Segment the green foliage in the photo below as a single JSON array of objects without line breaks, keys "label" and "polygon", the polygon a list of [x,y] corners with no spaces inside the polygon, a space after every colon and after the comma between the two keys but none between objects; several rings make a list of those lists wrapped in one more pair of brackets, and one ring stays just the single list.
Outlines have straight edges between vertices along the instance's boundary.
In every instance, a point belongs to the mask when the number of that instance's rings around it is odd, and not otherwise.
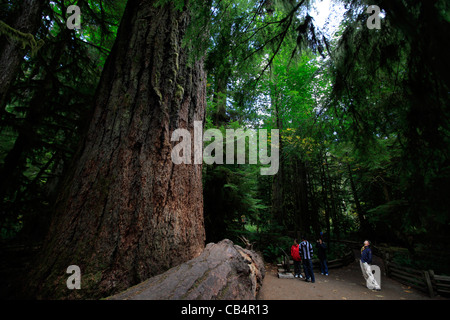
[{"label": "green foliage", "polygon": [[173,4],[175,8],[176,9],[181,11],[185,5],[185,1],[183,0],[157,0],[154,5],[155,7],[159,7],[167,5],[169,3],[173,3]]},{"label": "green foliage", "polygon": [[[442,52],[438,47],[438,34],[427,27],[428,19],[434,19],[434,30],[449,30],[436,15],[438,11],[428,6],[426,14],[417,10],[419,2],[414,1],[409,4],[381,1],[377,4],[388,13],[382,20],[382,31],[365,28],[367,17],[365,10],[368,1],[344,1],[350,4],[337,36],[339,40],[326,43],[329,56],[323,63],[293,49],[299,45],[293,32],[266,42],[262,39],[267,35],[281,34],[286,25],[274,21],[288,21],[290,10],[276,8],[271,17],[255,15],[252,40],[224,52],[214,46],[209,57],[212,74],[208,82],[211,95],[218,90],[215,76],[224,76],[223,70],[237,70],[229,73],[227,90],[218,94],[227,101],[226,111],[230,118],[249,123],[261,123],[272,128],[281,126],[283,179],[282,202],[284,231],[301,229],[307,232],[316,232],[329,226],[331,233],[338,237],[344,232],[364,231],[364,235],[409,246],[410,238],[448,229],[449,213],[446,192],[449,179],[448,150],[448,101],[445,76],[448,65],[445,61],[439,71],[433,63]],[[299,165],[306,170],[306,189],[296,190],[301,180]],[[252,57],[247,67],[241,68],[239,48],[243,50],[244,61]],[[422,42],[428,38],[435,49],[432,53],[423,51],[428,45]],[[264,203],[268,206],[273,205],[271,192],[267,192]],[[217,39],[230,39],[231,35],[220,31]],[[263,73],[266,61],[270,61],[270,75]],[[297,26],[309,27],[307,21],[299,19]],[[212,100],[210,112],[217,110],[218,103]],[[271,182],[265,181],[264,188],[272,188]],[[418,25],[417,30],[410,29],[406,25]],[[435,75],[437,87],[431,87]],[[437,8],[441,8],[443,1],[437,1]],[[273,219],[269,212],[265,219]],[[235,32],[232,36],[246,35]],[[400,11],[407,14],[400,18]]]},{"label": "green foliage", "polygon": [[[414,239],[430,245],[434,234],[448,234],[450,224],[448,188],[450,178],[449,63],[442,46],[449,34],[448,3],[442,0],[424,2],[418,0],[334,1],[346,4],[348,9],[337,32],[329,40],[316,28],[310,14],[313,1],[270,1],[248,0],[174,1],[156,1],[155,6],[172,5],[179,10],[190,10],[191,23],[183,42],[193,53],[191,59],[203,57],[207,74],[207,104],[205,129],[250,128],[279,129],[281,134],[280,169],[276,176],[260,176],[260,165],[203,165],[204,211],[207,241],[218,241],[226,237],[238,242],[243,234],[270,260],[278,259],[281,248],[288,251],[293,237],[300,232],[313,235],[324,229],[333,239],[352,233],[414,248]],[[12,237],[20,230],[47,224],[52,203],[91,115],[96,86],[114,40],[126,1],[79,1],[83,16],[81,31],[69,31],[65,26],[65,9],[74,1],[52,1],[45,8],[39,31],[34,38],[45,43],[35,55],[27,55],[8,96],[7,104],[0,114],[0,168],[13,167],[2,200],[1,237]],[[381,31],[366,28],[367,14],[364,9],[369,5],[380,5],[384,12]],[[0,19],[7,22],[17,5],[8,0],[1,4]],[[338,257],[343,249],[337,245],[329,255]]]},{"label": "green foliage", "polygon": [[278,246],[277,244],[270,243],[269,245],[263,248],[263,255],[266,261],[275,261],[280,258],[283,254],[281,250]]},{"label": "green foliage", "polygon": [[80,31],[67,30],[65,13],[70,1],[50,2],[44,9],[40,28],[36,38],[39,43],[46,42],[36,54],[27,56],[23,62],[19,73],[9,92],[9,98],[4,109],[0,114],[0,171],[3,179],[0,195],[2,199],[0,222],[3,237],[11,238],[21,230],[23,237],[39,239],[44,235],[48,226],[52,202],[57,194],[58,185],[75,152],[90,116],[96,87],[108,52],[113,43],[124,2],[100,1],[78,1],[83,14],[83,25]]},{"label": "green foliage", "polygon": [[[338,134],[343,140],[352,141],[354,159],[362,165],[358,179],[365,186],[362,192],[370,219],[378,224],[377,231],[387,234],[392,228],[411,235],[447,229],[449,220],[448,197],[443,196],[443,185],[448,184],[449,120],[448,74],[450,67],[447,62],[437,65],[436,61],[443,60],[440,34],[448,34],[450,30],[437,8],[443,8],[444,1],[427,2],[419,1],[376,1],[372,3],[380,6],[386,13],[381,30],[370,30],[364,27],[367,17],[363,9],[367,2],[345,1],[351,3],[343,32],[333,56],[333,108],[329,114],[341,120],[342,131]],[[398,203],[402,203],[401,210],[395,210]]]},{"label": "green foliage", "polygon": [[257,181],[256,177],[259,173],[259,166],[227,164],[221,165],[206,165],[205,163],[203,176],[204,186],[204,212],[206,229],[208,241],[217,241],[223,239],[230,230],[242,229],[241,221],[243,216],[252,223],[258,222],[259,217],[267,208],[258,196],[257,189]]}]

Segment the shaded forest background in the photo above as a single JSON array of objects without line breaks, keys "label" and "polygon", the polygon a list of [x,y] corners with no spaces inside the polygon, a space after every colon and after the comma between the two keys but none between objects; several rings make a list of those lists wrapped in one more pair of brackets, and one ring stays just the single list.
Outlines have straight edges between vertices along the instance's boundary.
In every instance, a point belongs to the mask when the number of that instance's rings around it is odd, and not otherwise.
[{"label": "shaded forest background", "polygon": [[[205,242],[217,242],[227,237],[239,244],[243,235],[262,253],[267,261],[275,261],[296,237],[306,234],[312,242],[322,232],[330,239],[370,240],[374,243],[407,248],[408,254],[398,257],[398,262],[450,274],[448,247],[450,236],[450,65],[447,46],[450,33],[450,7],[446,0],[420,1],[332,1],[330,5],[343,9],[337,29],[316,26],[314,6],[317,1],[260,0],[236,1],[212,0],[200,5],[193,1],[157,1],[159,6],[174,6],[178,9],[194,8],[190,25],[182,44],[190,48],[192,57],[203,55],[206,74],[206,104],[205,129],[280,129],[280,168],[275,176],[260,176],[260,164],[203,164],[202,171]],[[15,267],[17,274],[32,266],[30,262],[47,235],[54,213],[55,203],[93,117],[96,93],[106,61],[113,47],[127,1],[89,0],[76,1],[82,13],[81,30],[71,30],[66,27],[67,7],[75,1],[12,1],[0,0],[0,20],[23,34],[31,33],[36,41],[1,30],[0,53],[1,88],[0,95],[0,231],[2,250],[2,278]],[[379,5],[383,10],[380,30],[366,27],[368,5]],[[25,249],[19,252],[10,249],[18,245]],[[208,37],[197,37],[207,29]],[[9,288],[3,294],[15,291]]]}]

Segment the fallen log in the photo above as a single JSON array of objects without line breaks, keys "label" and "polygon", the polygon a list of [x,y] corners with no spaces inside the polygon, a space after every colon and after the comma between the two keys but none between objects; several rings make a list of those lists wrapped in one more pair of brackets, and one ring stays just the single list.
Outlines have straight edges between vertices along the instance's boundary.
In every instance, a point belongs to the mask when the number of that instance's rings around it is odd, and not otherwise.
[{"label": "fallen log", "polygon": [[203,300],[238,300],[242,299],[251,300],[255,299],[261,287],[265,272],[264,263],[262,259],[256,252],[234,245],[232,241],[225,239],[215,244],[213,243],[208,244],[199,256],[185,263],[170,269],[164,273],[151,278],[121,293],[107,298],[109,300],[190,300],[198,299]]}]

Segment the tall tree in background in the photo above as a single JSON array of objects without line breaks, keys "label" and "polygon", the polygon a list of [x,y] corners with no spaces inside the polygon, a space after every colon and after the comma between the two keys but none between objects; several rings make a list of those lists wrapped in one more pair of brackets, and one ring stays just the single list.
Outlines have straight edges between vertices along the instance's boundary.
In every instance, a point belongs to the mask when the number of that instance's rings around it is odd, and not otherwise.
[{"label": "tall tree in background", "polygon": [[[66,4],[62,1],[46,3],[41,11],[34,8],[40,1],[26,1],[20,2],[2,1],[0,18],[11,25],[2,25],[8,30],[2,37],[1,47],[10,49],[2,51],[2,75],[14,76],[9,86],[2,82],[2,89],[7,93],[0,114],[0,237],[5,240],[14,238],[18,241],[41,241],[48,229],[49,213],[58,190],[58,185],[74,153],[82,133],[88,125],[92,109],[95,92],[106,57],[114,41],[118,24],[123,13],[124,4],[107,0],[79,1],[83,14],[83,29],[78,31],[68,29],[66,25]],[[25,33],[23,28],[13,29],[17,15],[30,17],[31,11],[34,15],[33,19],[39,27],[35,34]],[[11,55],[21,58],[11,60]]]},{"label": "tall tree in background", "polygon": [[[407,2],[399,0],[357,1],[350,0],[341,2],[349,3],[345,27],[332,60],[334,64],[334,78],[335,116],[350,125],[342,135],[353,142],[360,157],[367,163],[371,157],[373,165],[375,156],[380,157],[380,150],[385,150],[387,142],[390,150],[400,150],[399,157],[392,163],[390,175],[398,180],[399,191],[392,199],[386,184],[382,185],[387,205],[371,212],[387,214],[394,212],[402,212],[402,223],[395,229],[404,235],[416,235],[428,230],[436,230],[428,234],[437,234],[446,230],[450,216],[446,185],[450,182],[450,112],[449,79],[450,65],[444,47],[450,32],[450,21],[448,1],[440,0],[412,0]],[[366,24],[368,16],[366,10],[369,5],[377,5],[386,13],[381,22],[381,29],[367,29]]]},{"label": "tall tree in background", "polygon": [[[171,151],[176,142],[170,142],[172,132],[178,128],[185,128],[193,135],[193,122],[204,120],[206,79],[201,60],[191,61],[188,47],[183,47],[182,42],[191,19],[190,9],[186,6],[145,0],[130,0],[127,5],[114,47],[106,63],[96,95],[95,109],[89,130],[57,202],[52,225],[40,259],[40,264],[33,276],[40,297],[82,297],[97,298],[122,290],[199,254],[204,246],[203,211],[201,165],[174,165],[171,159]],[[66,286],[66,267],[74,263],[81,268],[83,290],[69,291]]]},{"label": "tall tree in background", "polygon": [[[3,4],[5,11],[8,9],[8,16],[4,17],[14,30],[12,30],[0,19],[1,28],[0,37],[0,115],[3,115],[11,86],[17,76],[21,64],[26,53],[25,49],[29,50],[33,42],[36,43],[34,36],[40,26],[41,14],[45,4],[44,0],[27,0],[15,5]],[[7,186],[14,170],[13,166],[17,164],[16,157],[21,151],[15,150],[11,155],[11,161],[6,161],[5,165],[0,171],[0,199],[3,199]],[[30,49],[36,49],[35,47]]]}]

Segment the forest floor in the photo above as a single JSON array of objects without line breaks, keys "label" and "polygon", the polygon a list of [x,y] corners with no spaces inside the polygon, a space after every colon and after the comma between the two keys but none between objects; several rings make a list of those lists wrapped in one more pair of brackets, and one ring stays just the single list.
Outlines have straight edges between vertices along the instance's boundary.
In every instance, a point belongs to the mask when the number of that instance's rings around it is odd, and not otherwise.
[{"label": "forest floor", "polygon": [[[320,274],[319,270],[314,269],[315,279],[315,283],[306,282],[302,279],[297,278],[291,279],[282,279],[278,278],[276,265],[272,264],[266,264],[266,273],[261,290],[258,296],[258,300],[432,300],[427,294],[405,285],[387,277],[384,273],[384,268],[382,260],[374,255],[373,260],[373,264],[379,266],[381,271],[381,291],[374,291],[366,288],[359,262],[359,255],[355,251],[355,261],[345,267],[328,270],[330,275],[326,276]],[[434,300],[448,300],[439,296],[432,299]]]}]

